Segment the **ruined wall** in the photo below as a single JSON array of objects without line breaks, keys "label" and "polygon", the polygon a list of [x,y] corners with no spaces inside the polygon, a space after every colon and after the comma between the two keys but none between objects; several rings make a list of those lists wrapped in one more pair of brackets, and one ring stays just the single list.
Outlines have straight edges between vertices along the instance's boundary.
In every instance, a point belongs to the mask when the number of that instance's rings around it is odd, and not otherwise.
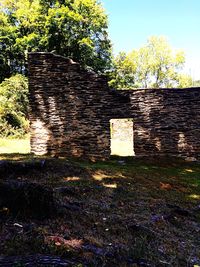
[{"label": "ruined wall", "polygon": [[199,156],[200,152],[200,88],[184,89],[162,89],[118,91],[109,89],[106,78],[80,68],[80,65],[66,58],[49,53],[29,53],[29,60],[30,115],[31,131],[31,151],[36,154],[40,155],[45,154],[71,156],[94,159],[99,158],[101,159],[110,157],[110,119],[119,118],[133,118],[134,122],[134,149],[136,156],[145,155],[178,155]]},{"label": "ruined wall", "polygon": [[157,154],[164,155],[170,155],[191,156],[200,157],[200,88],[189,88],[187,89],[163,89],[137,90],[130,93],[131,105],[131,109],[134,119],[134,149],[136,155],[153,155]]},{"label": "ruined wall", "polygon": [[91,72],[81,70],[79,64],[75,63],[68,59],[48,53],[29,53],[29,79],[30,101],[30,117],[31,139],[31,152],[40,155],[45,154],[70,156],[90,158],[107,158],[110,154],[110,126],[109,121],[110,117],[123,117],[127,113],[126,109],[121,109],[121,106],[125,106],[129,102],[129,98],[125,96],[121,96],[118,92],[109,90],[105,77],[99,76]]}]

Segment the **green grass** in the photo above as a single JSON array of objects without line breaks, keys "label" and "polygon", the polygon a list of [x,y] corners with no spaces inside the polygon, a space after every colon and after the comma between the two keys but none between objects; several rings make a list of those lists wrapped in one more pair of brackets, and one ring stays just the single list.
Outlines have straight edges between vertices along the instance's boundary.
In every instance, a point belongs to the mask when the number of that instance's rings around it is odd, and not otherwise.
[{"label": "green grass", "polygon": [[29,138],[25,139],[16,139],[0,138],[0,154],[7,154],[18,153],[25,154],[30,153],[30,149]]},{"label": "green grass", "polygon": [[[57,254],[67,258],[76,258],[82,263],[87,260],[90,266],[142,266],[138,265],[129,265],[129,260],[137,261],[141,259],[150,264],[146,266],[189,266],[200,265],[200,239],[199,235],[200,223],[200,163],[185,162],[184,160],[172,158],[155,158],[139,159],[130,157],[122,158],[113,156],[109,161],[99,162],[92,162],[65,158],[53,159],[46,158],[46,162],[43,169],[30,169],[20,173],[12,173],[12,169],[5,171],[5,175],[0,172],[0,177],[16,179],[26,179],[56,188],[64,187],[66,191],[60,197],[65,204],[72,205],[72,209],[67,210],[65,216],[41,222],[33,222],[33,230],[13,235],[13,230],[10,226],[12,221],[7,224],[0,221],[0,251],[4,254],[15,255],[32,253]],[[18,162],[40,161],[42,159],[30,155],[14,154],[0,155],[0,159]],[[58,236],[63,238],[68,242],[79,242],[83,244],[82,248],[75,248],[68,246],[58,246],[52,242],[49,244],[45,243],[49,236]],[[19,145],[22,140],[16,140],[17,148],[28,147],[27,139]],[[14,148],[9,141],[4,141],[4,148],[10,146],[13,154]],[[89,243],[93,250],[88,252],[84,246]],[[102,254],[95,253],[95,249],[102,252]],[[73,205],[79,209],[73,210]],[[14,223],[18,221],[14,218]]]},{"label": "green grass", "polygon": [[126,156],[134,156],[134,152],[132,146],[134,145],[130,142],[125,140],[126,141],[122,141],[117,139],[111,139],[111,155]]},{"label": "green grass", "polygon": [[[28,137],[25,139],[16,139],[0,138],[0,154],[11,154],[16,153],[25,154],[30,153],[30,142]],[[130,143],[125,141],[115,140],[111,140],[111,145],[112,155],[125,156],[133,156],[134,154]]]}]

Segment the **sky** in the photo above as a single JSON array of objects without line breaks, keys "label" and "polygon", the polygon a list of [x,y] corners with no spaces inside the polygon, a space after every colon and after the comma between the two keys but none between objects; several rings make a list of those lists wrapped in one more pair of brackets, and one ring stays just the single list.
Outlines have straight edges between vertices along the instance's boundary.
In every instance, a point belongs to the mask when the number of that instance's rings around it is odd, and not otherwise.
[{"label": "sky", "polygon": [[159,36],[161,35],[167,37],[170,45],[175,49],[184,50],[186,57],[186,63],[184,72],[190,74],[194,80],[200,79],[200,0],[101,0],[108,16],[109,24],[109,35],[113,45],[114,55],[121,51],[129,52],[131,50],[139,48],[145,44],[148,38],[153,35]]}]

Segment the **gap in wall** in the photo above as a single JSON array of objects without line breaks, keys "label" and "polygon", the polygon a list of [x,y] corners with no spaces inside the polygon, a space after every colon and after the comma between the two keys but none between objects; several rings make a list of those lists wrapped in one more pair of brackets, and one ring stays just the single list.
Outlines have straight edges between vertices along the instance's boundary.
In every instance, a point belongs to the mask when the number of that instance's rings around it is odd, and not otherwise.
[{"label": "gap in wall", "polygon": [[111,155],[124,156],[135,156],[134,147],[134,142],[133,123],[133,119],[131,118],[126,118],[122,119],[111,119],[110,122],[110,141]]}]

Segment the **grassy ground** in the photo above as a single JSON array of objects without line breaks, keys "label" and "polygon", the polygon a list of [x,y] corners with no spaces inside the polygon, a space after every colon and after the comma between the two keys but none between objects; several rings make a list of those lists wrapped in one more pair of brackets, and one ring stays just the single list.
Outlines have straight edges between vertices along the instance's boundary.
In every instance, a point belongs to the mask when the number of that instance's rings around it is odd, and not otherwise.
[{"label": "grassy ground", "polygon": [[[23,139],[14,139],[0,138],[0,154],[7,154],[18,153],[25,154],[30,153],[30,142],[29,138]],[[130,142],[113,139],[112,141],[111,139],[111,147],[112,155],[127,156],[133,156],[134,154],[132,147],[132,143]]]},{"label": "grassy ground", "polygon": [[134,145],[131,142],[127,141],[123,141],[115,139],[112,139],[111,142],[111,155],[126,156],[134,156],[134,152],[132,146]]},{"label": "grassy ground", "polygon": [[[13,178],[27,179],[53,187],[56,192],[60,192],[59,198],[71,207],[61,217],[43,221],[27,220],[22,220],[8,216],[4,219],[6,223],[0,220],[0,250],[2,255],[13,255],[41,253],[45,254],[58,255],[76,262],[73,266],[182,266],[188,267],[200,265],[200,163],[190,163],[175,159],[153,159],[143,160],[126,158],[124,159],[114,158],[109,161],[92,163],[84,161],[72,161],[65,159],[46,160],[41,170],[31,169],[23,173],[18,172],[6,171],[6,177],[1,170],[0,179],[12,177]],[[34,159],[30,156],[17,155],[10,157],[9,155],[0,157],[5,160],[11,160],[26,162],[39,161],[42,159]],[[22,224],[24,230],[12,228],[14,223]]]},{"label": "grassy ground", "polygon": [[27,154],[25,153],[30,153],[30,149],[29,138],[25,139],[12,139],[0,138],[0,154],[5,154],[18,153]]}]

